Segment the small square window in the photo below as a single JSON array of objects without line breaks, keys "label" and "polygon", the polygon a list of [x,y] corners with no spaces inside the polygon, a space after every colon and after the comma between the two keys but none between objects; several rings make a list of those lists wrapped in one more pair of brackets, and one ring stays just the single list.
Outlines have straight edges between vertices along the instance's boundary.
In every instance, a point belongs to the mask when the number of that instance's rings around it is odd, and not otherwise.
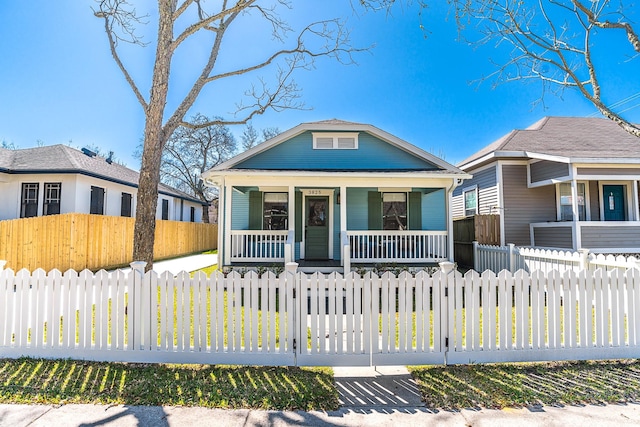
[{"label": "small square window", "polygon": [[477,188],[472,188],[463,192],[464,202],[464,206],[465,216],[472,216],[478,214],[478,205]]}]

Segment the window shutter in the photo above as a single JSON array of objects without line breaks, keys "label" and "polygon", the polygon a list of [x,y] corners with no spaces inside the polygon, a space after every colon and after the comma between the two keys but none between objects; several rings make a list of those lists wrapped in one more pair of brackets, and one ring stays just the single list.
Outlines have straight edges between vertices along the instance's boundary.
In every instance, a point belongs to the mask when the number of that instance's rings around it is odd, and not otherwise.
[{"label": "window shutter", "polygon": [[302,192],[295,192],[295,242],[302,242],[302,233],[303,229],[302,220]]},{"label": "window shutter", "polygon": [[370,191],[368,195],[368,230],[382,230],[382,197],[380,192],[374,191]]},{"label": "window shutter", "polygon": [[409,230],[422,230],[422,216],[421,212],[422,194],[421,192],[410,192],[409,195],[408,214],[409,212],[408,227]]},{"label": "window shutter", "polygon": [[251,191],[249,194],[249,230],[261,230],[262,228],[263,215],[262,208],[262,192],[258,191]]}]

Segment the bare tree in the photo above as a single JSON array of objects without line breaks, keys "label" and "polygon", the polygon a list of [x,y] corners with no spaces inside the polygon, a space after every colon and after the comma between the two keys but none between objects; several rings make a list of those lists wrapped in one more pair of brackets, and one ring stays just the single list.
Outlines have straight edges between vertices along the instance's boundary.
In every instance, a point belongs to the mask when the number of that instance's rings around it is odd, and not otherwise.
[{"label": "bare tree", "polygon": [[[592,103],[601,114],[615,122],[630,134],[640,137],[640,127],[624,117],[624,111],[617,111],[606,92],[607,83],[603,77],[605,71],[612,63],[636,60],[640,52],[640,43],[637,30],[624,13],[634,6],[607,0],[553,0],[549,1],[517,0],[450,0],[455,9],[457,21],[464,37],[474,44],[495,43],[496,47],[509,46],[506,58],[494,60],[497,71],[481,80],[493,79],[495,84],[517,81],[539,81],[542,85],[542,100],[545,93],[561,91],[566,88],[575,88],[585,98]],[[621,46],[627,48],[619,58],[605,57],[601,53],[611,51],[613,46],[617,52]],[[615,46],[610,44],[615,39]]]},{"label": "bare tree", "polygon": [[[216,124],[201,128],[179,126],[168,141],[163,152],[160,174],[160,179],[164,183],[194,196],[205,203],[203,207],[203,221],[209,223],[209,205],[218,197],[217,193],[213,188],[205,186],[200,176],[205,171],[229,159],[236,152],[236,144],[235,139],[228,127],[220,124]],[[217,120],[223,121],[220,117],[211,119],[201,114],[197,114],[189,120],[191,124],[210,123]]]},{"label": "bare tree", "polygon": [[[112,56],[145,113],[143,147],[134,235],[133,258],[147,262],[147,269],[152,268],[155,220],[162,153],[169,138],[179,126],[195,128],[216,125],[240,124],[270,109],[277,111],[302,107],[299,90],[292,77],[295,70],[311,68],[318,57],[330,57],[344,63],[351,63],[353,53],[359,50],[352,47],[342,21],[337,19],[313,22],[292,37],[293,30],[281,17],[281,10],[293,7],[285,0],[266,1],[258,0],[241,0],[213,2],[198,0],[158,0],[150,16],[157,17],[157,35],[154,40],[155,52],[153,69],[150,73],[150,89],[147,97],[125,64],[121,48],[123,42],[141,46],[147,45],[139,33],[149,18],[137,12],[131,0],[96,0],[95,16],[102,19]],[[237,116],[228,120],[215,119],[206,123],[189,123],[184,119],[205,86],[230,78],[269,68],[276,68],[272,85],[262,78],[246,91],[246,100],[239,102]],[[247,19],[259,19],[266,23],[274,41],[280,43],[261,58],[242,58],[251,62],[234,70],[219,62],[225,46],[223,42],[231,29],[251,27],[255,31],[255,23]],[[167,109],[169,88],[174,80],[171,73],[176,52],[190,40],[197,40],[199,47],[207,46],[207,59],[197,66],[194,59],[193,71],[197,76],[175,108]]]},{"label": "bare tree", "polygon": [[242,141],[242,147],[244,151],[249,149],[258,144],[274,137],[281,133],[278,127],[268,127],[261,130],[261,136],[251,123],[246,125],[246,126],[241,136],[240,137]]}]

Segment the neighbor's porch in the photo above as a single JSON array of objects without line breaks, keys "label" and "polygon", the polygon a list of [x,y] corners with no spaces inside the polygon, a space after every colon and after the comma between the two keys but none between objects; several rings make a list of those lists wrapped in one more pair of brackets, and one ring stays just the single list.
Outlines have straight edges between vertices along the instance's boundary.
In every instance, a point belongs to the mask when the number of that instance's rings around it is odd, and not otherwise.
[{"label": "neighbor's porch", "polygon": [[530,223],[531,246],[539,247],[573,249],[587,248],[594,252],[620,252],[635,253],[640,252],[640,221],[638,180],[610,179],[616,177],[605,177],[597,180],[585,180],[577,179],[556,184],[557,221]]}]

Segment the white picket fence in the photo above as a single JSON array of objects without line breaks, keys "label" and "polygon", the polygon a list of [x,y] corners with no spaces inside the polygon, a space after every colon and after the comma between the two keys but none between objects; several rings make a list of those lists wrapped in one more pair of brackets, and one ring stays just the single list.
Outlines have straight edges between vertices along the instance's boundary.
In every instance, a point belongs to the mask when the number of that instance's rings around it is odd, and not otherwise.
[{"label": "white picket fence", "polygon": [[570,270],[578,272],[584,269],[590,270],[603,269],[609,271],[616,269],[622,272],[630,268],[640,268],[640,259],[633,256],[610,255],[590,253],[587,249],[576,251],[567,251],[520,247],[511,244],[504,246],[481,245],[474,241],[473,245],[474,255],[474,270],[480,271],[490,270],[497,273],[503,270],[507,270],[513,273],[522,268],[528,272],[539,271],[549,272],[554,271],[564,272]]},{"label": "white picket fence", "polygon": [[57,272],[0,270],[0,357],[42,357],[114,361],[224,364],[307,365],[365,365],[430,364],[575,359],[640,358],[640,270],[589,271],[500,273],[468,271],[464,276],[452,270],[452,263],[443,263],[442,270],[431,276],[425,273],[393,275],[319,274],[307,275],[290,270],[279,275],[248,273],[244,277],[236,273],[205,275],[143,273],[142,263],[134,263],[132,272]]}]

